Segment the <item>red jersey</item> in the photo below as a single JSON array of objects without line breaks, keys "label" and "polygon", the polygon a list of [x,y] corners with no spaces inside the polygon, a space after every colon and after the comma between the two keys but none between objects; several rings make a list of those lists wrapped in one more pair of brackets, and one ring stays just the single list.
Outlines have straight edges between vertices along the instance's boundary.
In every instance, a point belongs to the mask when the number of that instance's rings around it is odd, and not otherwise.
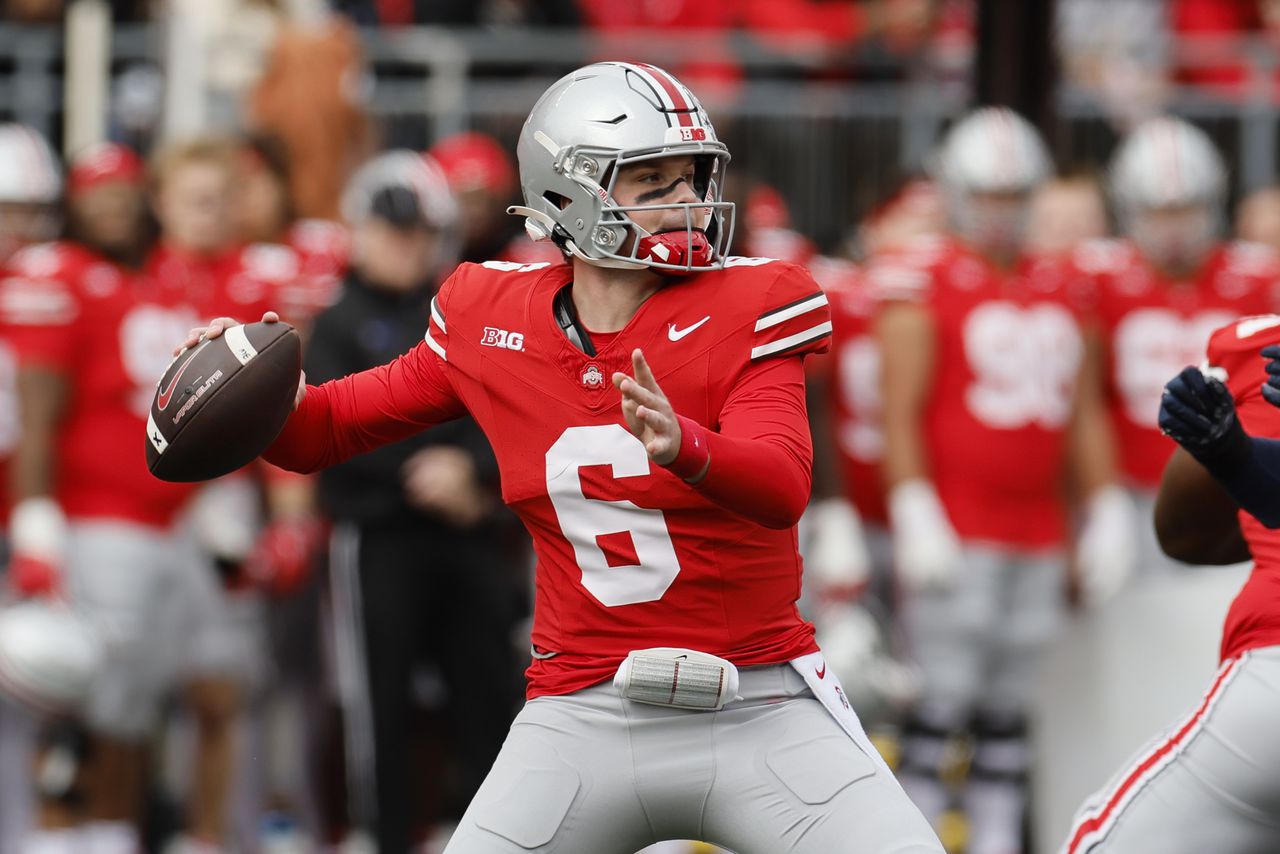
[{"label": "red jersey", "polygon": [[168,525],[192,487],[159,481],[147,470],[142,436],[156,382],[172,358],[172,348],[200,318],[176,289],[163,282],[143,279],[78,245],[60,243],[32,246],[14,255],[8,277],[0,283],[0,304],[21,362],[53,369],[69,378],[67,405],[57,430],[55,496],[70,518],[113,518],[160,527]]},{"label": "red jersey", "polygon": [[[1214,332],[1209,341],[1207,359],[1211,371],[1226,383],[1234,398],[1242,425],[1249,434],[1280,439],[1280,411],[1262,398],[1261,387],[1266,380],[1265,361],[1258,353],[1263,347],[1280,343],[1280,315],[1265,315],[1244,319]],[[1239,515],[1241,529],[1254,559],[1254,569],[1229,609],[1225,622],[1220,651],[1222,660],[1236,657],[1249,649],[1280,645],[1280,530],[1270,530],[1250,514],[1241,511]]]},{"label": "red jersey", "polygon": [[[816,649],[812,628],[796,611],[802,576],[794,525],[807,501],[812,453],[805,410],[802,355],[826,349],[831,328],[825,296],[802,268],[766,259],[734,258],[725,269],[676,280],[647,299],[622,331],[599,338],[600,352],[589,357],[570,342],[556,321],[553,304],[574,273],[570,265],[463,264],[439,290],[424,343],[394,363],[310,389],[266,459],[289,469],[314,470],[469,411],[485,432],[499,461],[503,496],[532,534],[538,560],[529,697],[569,693],[609,679],[630,650],[658,646],[695,648],[722,656],[742,666],[782,663]],[[630,353],[642,347],[659,383],[678,414],[703,426],[711,466],[697,486],[650,462],[642,444],[627,430],[610,376],[616,371],[631,372]]]},{"label": "red jersey", "polygon": [[833,324],[832,352],[824,358],[829,377],[828,390],[834,426],[835,447],[847,496],[865,520],[883,525],[888,523],[881,467],[884,449],[884,436],[881,422],[882,402],[880,381],[881,361],[873,327],[874,301],[867,279],[852,262],[820,257],[809,262],[809,269],[828,296]]},{"label": "red jersey", "polygon": [[293,224],[285,238],[285,244],[296,254],[298,266],[296,277],[283,283],[277,291],[280,303],[278,309],[283,316],[296,323],[308,322],[335,301],[348,268],[351,251],[351,238],[349,230],[340,223],[318,219],[303,219]]},{"label": "red jersey", "polygon": [[1173,282],[1162,278],[1130,243],[1120,241],[1091,241],[1076,252],[1076,266],[1095,283],[1096,319],[1105,349],[1105,392],[1115,433],[1121,471],[1135,486],[1154,491],[1176,443],[1158,431],[1157,416],[1164,384],[1187,365],[1197,364],[1203,355],[1200,345],[1216,329],[1242,316],[1270,313],[1276,309],[1280,264],[1271,250],[1256,244],[1226,243],[1213,252],[1202,273],[1192,282]]},{"label": "red jersey", "polygon": [[870,272],[878,299],[919,301],[933,318],[935,353],[932,387],[921,425],[930,475],[951,521],[960,538],[1031,548],[1061,545],[1065,538],[1063,487],[1067,449],[1066,434],[1083,353],[1078,282],[1065,265],[1046,259],[1025,258],[1011,272],[1002,272],[951,238],[930,237],[878,263]]},{"label": "red jersey", "polygon": [[288,246],[259,243],[238,248],[213,256],[201,256],[164,244],[157,246],[148,258],[145,267],[147,277],[160,283],[167,289],[175,289],[196,312],[202,323],[219,316],[230,316],[242,322],[257,322],[266,310],[282,311],[281,291],[298,279],[300,272],[299,256]]}]

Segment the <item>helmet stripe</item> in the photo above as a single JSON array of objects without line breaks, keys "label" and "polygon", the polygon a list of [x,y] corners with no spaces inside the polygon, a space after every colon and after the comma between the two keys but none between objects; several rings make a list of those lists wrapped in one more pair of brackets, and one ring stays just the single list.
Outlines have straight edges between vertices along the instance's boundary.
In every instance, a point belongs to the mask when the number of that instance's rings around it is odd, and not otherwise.
[{"label": "helmet stripe", "polygon": [[650,77],[666,95],[670,102],[670,109],[675,112],[681,126],[692,127],[694,109],[689,99],[684,94],[682,85],[666,72],[654,66],[637,62],[636,67],[644,74]]}]

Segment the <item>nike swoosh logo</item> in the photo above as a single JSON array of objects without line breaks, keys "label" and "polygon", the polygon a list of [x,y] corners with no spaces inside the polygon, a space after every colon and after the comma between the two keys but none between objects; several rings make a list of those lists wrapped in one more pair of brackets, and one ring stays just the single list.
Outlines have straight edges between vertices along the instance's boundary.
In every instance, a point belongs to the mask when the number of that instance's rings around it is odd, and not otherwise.
[{"label": "nike swoosh logo", "polygon": [[709,314],[699,321],[681,330],[677,328],[674,323],[669,324],[668,334],[669,340],[674,342],[680,340],[707,322],[710,318]]},{"label": "nike swoosh logo", "polygon": [[820,669],[816,670],[816,675],[820,680],[825,678],[826,669],[826,665],[825,660]]},{"label": "nike swoosh logo", "polygon": [[177,386],[179,381],[187,367],[198,352],[210,342],[208,340],[204,341],[187,355],[186,359],[179,369],[171,379],[167,387],[161,389],[157,401],[157,406],[160,411],[164,411],[170,402],[173,392]]}]

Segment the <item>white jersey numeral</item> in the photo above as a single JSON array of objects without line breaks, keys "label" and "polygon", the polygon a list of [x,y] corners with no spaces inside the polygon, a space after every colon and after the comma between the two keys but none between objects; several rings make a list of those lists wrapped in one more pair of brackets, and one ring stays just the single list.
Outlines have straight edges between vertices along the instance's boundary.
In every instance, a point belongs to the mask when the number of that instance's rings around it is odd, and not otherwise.
[{"label": "white jersey numeral", "polygon": [[1076,322],[1066,308],[1048,303],[1025,308],[1005,301],[992,301],[979,306],[966,319],[963,332],[966,357],[975,378],[965,393],[966,405],[976,419],[995,429],[1015,429],[1035,425],[1048,429],[1057,429],[1065,425],[1070,414],[1075,385],[1083,354],[1083,342]]},{"label": "white jersey numeral", "polygon": [[133,385],[131,408],[138,414],[144,416],[148,413],[157,383],[173,359],[172,353],[173,343],[182,340],[189,329],[198,324],[195,314],[188,310],[169,309],[151,305],[142,305],[132,309],[119,325],[119,343],[121,360],[126,375]]},{"label": "white jersey numeral", "polygon": [[882,396],[880,390],[881,360],[879,347],[871,335],[858,335],[850,339],[839,348],[840,393],[850,416],[839,428],[839,438],[842,448],[853,458],[867,463],[879,461],[883,457],[884,437],[880,422],[882,407]]},{"label": "white jersey numeral", "polygon": [[1204,343],[1214,330],[1234,320],[1235,316],[1229,311],[1208,311],[1187,319],[1168,308],[1147,308],[1133,311],[1123,318],[1114,334],[1114,381],[1127,416],[1133,423],[1155,428],[1164,385],[1184,367],[1201,363],[1204,356]]},{"label": "white jersey numeral", "polygon": [[[642,443],[620,424],[572,427],[565,430],[545,455],[548,494],[563,533],[572,545],[585,589],[603,605],[611,607],[660,600],[681,570],[662,511],[640,507],[627,500],[604,500],[585,497],[579,474],[580,467],[610,465],[615,479],[650,475],[650,462]],[[629,534],[638,563],[627,566],[610,565],[597,538],[606,535]]]},{"label": "white jersey numeral", "polygon": [[16,445],[18,436],[19,422],[17,389],[17,361],[15,355],[5,342],[0,341],[0,455],[8,455]]}]

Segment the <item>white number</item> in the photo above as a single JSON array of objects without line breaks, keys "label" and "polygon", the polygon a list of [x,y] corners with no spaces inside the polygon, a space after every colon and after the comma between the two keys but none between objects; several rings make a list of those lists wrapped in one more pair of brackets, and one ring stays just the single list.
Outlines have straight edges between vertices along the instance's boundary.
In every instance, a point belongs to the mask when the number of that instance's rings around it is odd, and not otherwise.
[{"label": "white number", "polygon": [[[610,465],[615,479],[649,475],[651,466],[642,443],[618,423],[609,425],[572,427],[565,430],[545,455],[548,494],[564,534],[572,546],[581,572],[583,585],[601,604],[611,607],[660,600],[681,570],[662,511],[640,507],[627,500],[587,499],[583,493],[579,472],[581,466]],[[639,563],[628,566],[610,566],[597,540],[601,535],[629,533]]]},{"label": "white number", "polygon": [[13,450],[17,442],[19,425],[17,389],[17,360],[13,353],[4,342],[0,342],[0,454],[6,454]]},{"label": "white number", "polygon": [[849,415],[839,427],[839,439],[842,447],[852,458],[867,462],[878,461],[883,455],[884,438],[879,419],[882,407],[880,388],[881,359],[879,349],[873,337],[866,335],[860,335],[851,339],[840,348],[839,355],[840,392]]},{"label": "white number", "polygon": [[168,309],[156,306],[143,305],[132,309],[122,322],[119,329],[119,344],[122,363],[126,374],[134,386],[131,398],[131,408],[144,417],[149,410],[156,385],[173,358],[172,351],[175,344],[183,339],[189,329],[197,324],[196,315],[189,310]]},{"label": "white number", "polygon": [[966,405],[977,419],[996,429],[1015,429],[1034,424],[1051,429],[1063,426],[1069,417],[1076,378],[1083,353],[1083,344],[1077,325],[1068,311],[1054,304],[1040,304],[1025,309],[1009,302],[993,301],[979,306],[966,319],[963,333],[966,358],[976,378],[966,391]]},{"label": "white number", "polygon": [[1235,319],[1232,313],[1225,311],[1209,311],[1186,319],[1168,308],[1149,308],[1134,311],[1125,316],[1114,333],[1114,379],[1127,415],[1134,423],[1155,428],[1161,397],[1165,383],[1187,365],[1196,365],[1202,363],[1204,343],[1213,331]]}]

